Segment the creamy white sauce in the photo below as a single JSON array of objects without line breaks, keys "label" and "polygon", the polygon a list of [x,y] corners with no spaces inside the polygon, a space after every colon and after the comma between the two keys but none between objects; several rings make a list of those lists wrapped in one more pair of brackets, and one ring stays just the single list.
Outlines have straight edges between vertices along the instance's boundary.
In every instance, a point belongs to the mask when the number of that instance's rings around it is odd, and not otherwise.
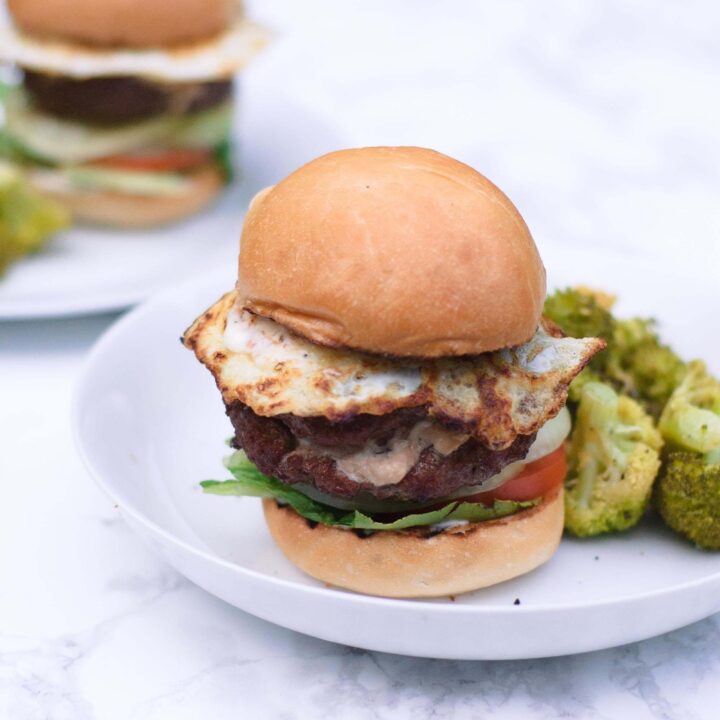
[{"label": "creamy white sauce", "polygon": [[[336,450],[327,453],[336,459],[336,465],[347,477],[356,482],[367,483],[379,487],[398,483],[417,462],[422,452],[431,445],[440,455],[447,455],[453,452],[469,438],[468,434],[447,429],[439,423],[429,420],[425,420],[416,424],[409,433],[396,436],[384,447],[370,445],[362,450],[348,453]],[[557,416],[546,423],[539,431],[525,458],[507,466],[500,472],[477,486],[476,492],[494,489],[518,473],[525,465],[549,454],[559,447],[569,434],[571,425],[569,413],[564,407]],[[467,495],[469,490],[465,487],[460,493]]]},{"label": "creamy white sauce", "polygon": [[395,484],[401,481],[402,479],[417,461],[423,448],[419,446],[413,446],[406,440],[391,443],[386,450],[378,450],[368,448],[344,457],[336,457],[336,465],[347,477],[356,482],[363,483],[370,483],[376,487]]},{"label": "creamy white sauce", "polygon": [[335,457],[338,468],[355,482],[367,482],[377,486],[391,485],[399,482],[417,462],[422,452],[431,445],[440,454],[447,455],[454,451],[469,438],[467,434],[450,430],[435,422],[423,421],[415,425],[407,435],[396,435],[386,447],[381,448],[371,445],[359,451],[348,454],[329,453]]},{"label": "creamy white sauce", "polygon": [[447,520],[442,522],[434,524],[429,527],[431,531],[436,532],[442,532],[451,528],[469,525],[469,521],[465,520]]}]

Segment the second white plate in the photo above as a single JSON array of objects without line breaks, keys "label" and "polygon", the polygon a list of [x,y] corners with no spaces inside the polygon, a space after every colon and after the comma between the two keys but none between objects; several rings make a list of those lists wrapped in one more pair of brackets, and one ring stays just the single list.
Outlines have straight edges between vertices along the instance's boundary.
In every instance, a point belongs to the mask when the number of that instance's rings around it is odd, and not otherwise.
[{"label": "second white plate", "polygon": [[238,187],[231,187],[215,206],[184,222],[158,229],[129,231],[74,227],[58,235],[40,252],[13,265],[0,280],[0,319],[11,319],[65,316],[118,310],[141,301],[175,282],[216,266],[221,257],[230,258],[237,242],[242,220],[236,209],[240,205]]}]

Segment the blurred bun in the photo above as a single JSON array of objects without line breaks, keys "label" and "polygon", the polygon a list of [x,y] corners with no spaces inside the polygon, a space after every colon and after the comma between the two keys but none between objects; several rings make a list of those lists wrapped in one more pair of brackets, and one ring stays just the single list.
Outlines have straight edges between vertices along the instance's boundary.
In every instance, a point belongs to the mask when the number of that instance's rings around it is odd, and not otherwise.
[{"label": "blurred bun", "polygon": [[226,28],[237,11],[238,3],[230,0],[8,0],[8,7],[17,25],[26,33],[51,38],[59,38],[93,45],[143,47],[168,46],[196,42],[210,38]]},{"label": "blurred bun", "polygon": [[279,507],[274,500],[263,500],[265,517],[274,540],[288,559],[309,575],[330,585],[368,594],[392,597],[430,597],[454,595],[489,586],[529,572],[550,559],[558,546],[563,528],[564,509],[562,486],[535,507],[502,519],[455,526],[435,535],[409,530],[399,532],[383,531],[366,536],[320,524],[313,526],[289,507]]},{"label": "blurred bun", "polygon": [[515,206],[493,183],[467,165],[432,150],[412,147],[378,147],[337,151],[310,162],[256,198],[244,224],[240,254],[238,288],[240,302],[250,311],[273,319],[314,342],[398,356],[430,357],[481,353],[527,342],[537,328],[545,296],[545,271],[530,232]]},{"label": "blurred bun", "polygon": [[55,189],[51,190],[39,183],[35,183],[42,192],[62,202],[72,213],[76,222],[120,228],[149,227],[167,224],[180,220],[199,211],[209,204],[218,196],[225,184],[224,176],[219,169],[212,167],[196,172],[192,177],[192,182],[188,189],[182,193],[170,196],[151,196],[133,195],[114,192],[103,192],[84,190],[61,192]]}]

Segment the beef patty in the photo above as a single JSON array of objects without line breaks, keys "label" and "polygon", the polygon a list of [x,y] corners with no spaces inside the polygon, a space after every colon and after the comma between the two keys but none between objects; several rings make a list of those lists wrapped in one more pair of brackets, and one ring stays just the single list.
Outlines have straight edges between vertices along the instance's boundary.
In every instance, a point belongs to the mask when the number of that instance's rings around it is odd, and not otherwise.
[{"label": "beef patty", "polygon": [[36,106],[44,112],[63,118],[76,120],[90,124],[110,125],[142,120],[165,113],[183,114],[200,111],[215,106],[230,97],[233,83],[229,80],[192,83],[158,83],[130,76],[79,79],[24,70],[24,85]]},{"label": "beef patty", "polygon": [[360,415],[350,420],[336,423],[320,417],[304,418],[288,415],[266,417],[257,415],[246,405],[236,402],[226,409],[235,430],[234,446],[244,449],[251,461],[264,473],[290,484],[304,483],[323,493],[347,500],[354,500],[360,497],[416,503],[430,502],[447,496],[463,487],[479,485],[509,464],[525,457],[536,435],[520,436],[504,451],[492,451],[474,438],[466,439],[456,450],[442,455],[432,446],[424,448],[416,461],[398,482],[380,485],[354,480],[339,468],[336,458],[338,449],[356,450],[370,444],[381,453],[385,444],[398,434],[407,433],[427,416],[425,408],[402,409],[382,416]]}]

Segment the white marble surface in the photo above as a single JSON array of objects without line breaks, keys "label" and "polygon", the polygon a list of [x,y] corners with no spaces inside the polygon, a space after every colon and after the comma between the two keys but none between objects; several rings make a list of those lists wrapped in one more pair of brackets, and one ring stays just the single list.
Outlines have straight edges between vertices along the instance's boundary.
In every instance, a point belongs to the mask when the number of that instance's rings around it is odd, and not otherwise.
[{"label": "white marble surface", "polygon": [[[73,449],[68,419],[72,386],[88,348],[113,317],[0,325],[0,718],[23,720],[125,720],[267,718],[619,718],[690,720],[715,717],[720,688],[720,624],[716,618],[634,646],[576,657],[527,662],[465,663],[419,660],[362,652],[302,637],[242,614],[191,585],[155,557],[128,531],[89,480]],[[697,261],[720,269],[720,102],[718,98],[720,12],[712,2],[517,2],[495,3],[368,0],[344,3],[272,1],[250,3],[254,14],[278,29],[276,46],[251,69],[245,83],[247,190],[277,179],[271,174],[340,144],[413,143],[434,146],[469,161],[498,182],[520,205],[541,246],[584,243],[648,257],[660,254],[690,268]]]}]

